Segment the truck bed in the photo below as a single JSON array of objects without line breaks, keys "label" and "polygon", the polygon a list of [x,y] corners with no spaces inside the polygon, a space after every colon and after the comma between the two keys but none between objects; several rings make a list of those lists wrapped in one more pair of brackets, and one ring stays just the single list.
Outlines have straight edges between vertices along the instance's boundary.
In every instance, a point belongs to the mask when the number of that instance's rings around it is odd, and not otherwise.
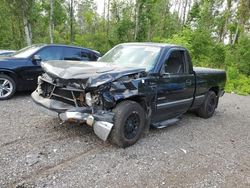
[{"label": "truck bed", "polygon": [[226,80],[226,73],[225,71],[220,69],[216,69],[200,67],[194,67],[193,69],[195,73],[196,77],[196,84],[195,99],[191,109],[193,109],[197,107],[203,103],[208,89],[213,89],[214,91],[218,91],[218,93],[215,93],[219,96],[222,96],[224,93],[224,88]]}]

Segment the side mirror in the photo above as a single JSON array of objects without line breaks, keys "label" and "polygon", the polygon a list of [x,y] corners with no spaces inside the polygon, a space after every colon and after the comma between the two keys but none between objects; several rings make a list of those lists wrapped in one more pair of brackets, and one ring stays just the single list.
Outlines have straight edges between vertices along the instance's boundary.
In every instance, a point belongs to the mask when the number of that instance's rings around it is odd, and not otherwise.
[{"label": "side mirror", "polygon": [[32,59],[33,62],[41,62],[42,60],[40,56],[38,55],[34,55]]}]

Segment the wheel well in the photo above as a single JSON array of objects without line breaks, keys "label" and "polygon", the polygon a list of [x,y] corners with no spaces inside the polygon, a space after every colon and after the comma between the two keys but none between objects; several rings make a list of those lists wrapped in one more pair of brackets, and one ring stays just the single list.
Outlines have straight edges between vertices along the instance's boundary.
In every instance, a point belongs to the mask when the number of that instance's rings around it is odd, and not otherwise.
[{"label": "wheel well", "polygon": [[215,87],[213,87],[208,90],[210,91],[214,91],[217,96],[218,96],[219,92],[219,87],[217,86]]},{"label": "wheel well", "polygon": [[0,74],[2,74],[6,75],[10,77],[15,81],[16,81],[16,77],[13,73],[5,71],[0,71]]},{"label": "wheel well", "polygon": [[144,97],[138,96],[132,96],[134,97],[130,97],[123,100],[119,100],[117,103],[117,104],[125,100],[130,100],[136,102],[142,106],[142,108],[145,110],[146,114],[148,110],[147,107],[146,102]]}]

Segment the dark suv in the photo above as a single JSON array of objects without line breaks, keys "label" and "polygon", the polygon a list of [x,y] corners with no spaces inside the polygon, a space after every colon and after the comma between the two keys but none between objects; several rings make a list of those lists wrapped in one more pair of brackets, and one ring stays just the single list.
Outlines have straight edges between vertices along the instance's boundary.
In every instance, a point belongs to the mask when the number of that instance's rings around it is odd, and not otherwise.
[{"label": "dark suv", "polygon": [[42,69],[40,65],[41,61],[56,60],[61,60],[84,61],[96,61],[100,57],[100,53],[96,51],[90,49],[72,46],[62,45],[48,44],[50,45],[42,44],[38,44],[36,45],[32,45],[18,51],[9,57],[0,57],[0,100],[8,99],[12,97],[16,91],[30,90],[34,90],[37,85],[37,77],[42,74]]}]

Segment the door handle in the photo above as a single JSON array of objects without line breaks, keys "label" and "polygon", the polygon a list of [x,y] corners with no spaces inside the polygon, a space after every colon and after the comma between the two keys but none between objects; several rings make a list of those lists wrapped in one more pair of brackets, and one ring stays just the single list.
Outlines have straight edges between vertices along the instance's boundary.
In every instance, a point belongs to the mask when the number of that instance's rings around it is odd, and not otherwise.
[{"label": "door handle", "polygon": [[187,80],[186,81],[186,85],[191,85],[192,83],[193,82],[189,79]]}]

